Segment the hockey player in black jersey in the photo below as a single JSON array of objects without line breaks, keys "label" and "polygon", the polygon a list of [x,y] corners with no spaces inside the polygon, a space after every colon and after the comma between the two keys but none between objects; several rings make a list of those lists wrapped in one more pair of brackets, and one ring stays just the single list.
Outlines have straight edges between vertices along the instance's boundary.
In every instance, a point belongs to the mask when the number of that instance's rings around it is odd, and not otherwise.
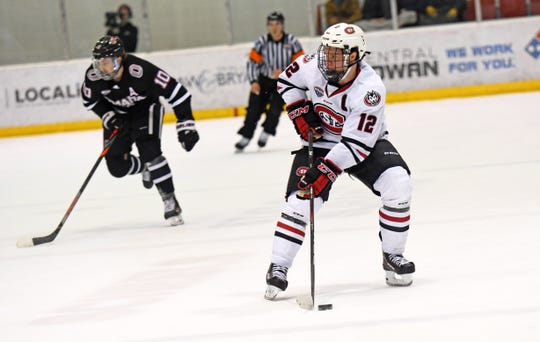
[{"label": "hockey player in black jersey", "polygon": [[[158,98],[163,97],[172,107],[177,118],[176,128],[179,142],[186,151],[191,151],[199,139],[191,109],[191,96],[187,89],[166,72],[144,59],[126,53],[121,39],[115,36],[104,36],[97,41],[92,52],[92,65],[86,70],[84,83],[82,85],[82,97],[84,106],[99,116],[102,120],[104,140],[108,138],[115,128],[119,129],[118,137],[105,157],[109,172],[116,177],[142,173],[143,184],[147,189],[155,185],[164,203],[164,217],[172,225],[183,224],[182,211],[175,196],[171,170],[166,159],[162,154],[161,145],[161,133],[164,109]],[[137,148],[139,156],[131,154],[133,143]]]}]

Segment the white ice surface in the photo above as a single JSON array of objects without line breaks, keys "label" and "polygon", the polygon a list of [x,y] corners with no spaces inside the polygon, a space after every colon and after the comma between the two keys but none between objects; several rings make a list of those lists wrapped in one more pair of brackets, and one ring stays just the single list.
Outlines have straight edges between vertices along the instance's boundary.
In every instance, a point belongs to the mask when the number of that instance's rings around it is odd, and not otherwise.
[{"label": "white ice surface", "polygon": [[377,233],[379,199],[357,181],[345,176],[339,178],[328,202],[316,218],[316,245],[317,295],[324,303],[333,303],[333,311],[303,311],[295,302],[295,297],[309,292],[309,244],[307,240],[289,273],[289,289],[275,302],[264,301],[263,297],[275,223],[280,212],[293,149],[299,145],[294,130],[284,115],[277,135],[259,152],[254,140],[243,155],[232,153],[242,118],[198,122],[201,141],[191,153],[185,153],[176,140],[173,124],[164,126],[163,149],[170,164],[186,224],[179,227],[168,227],[162,217],[162,203],[155,189],[143,189],[139,175],[115,180],[102,164],[54,243],[23,249],[16,248],[16,239],[50,234],[61,219],[101,150],[100,130],[7,139],[0,139],[1,170],[0,185],[0,341],[123,341],[128,342],[211,341],[540,341],[540,92],[529,93],[388,105],[387,112],[391,138],[412,169],[414,189],[411,226],[406,256],[417,264],[417,272],[411,288],[390,288],[385,285]]}]

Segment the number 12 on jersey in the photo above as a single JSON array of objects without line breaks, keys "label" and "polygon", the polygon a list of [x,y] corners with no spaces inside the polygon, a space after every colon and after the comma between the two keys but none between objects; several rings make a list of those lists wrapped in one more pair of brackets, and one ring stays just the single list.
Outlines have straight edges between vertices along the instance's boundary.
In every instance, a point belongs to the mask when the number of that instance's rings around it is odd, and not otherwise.
[{"label": "number 12 on jersey", "polygon": [[373,115],[369,115],[365,113],[361,113],[360,115],[360,119],[358,127],[358,130],[363,132],[372,133],[375,125],[377,121],[377,117]]}]

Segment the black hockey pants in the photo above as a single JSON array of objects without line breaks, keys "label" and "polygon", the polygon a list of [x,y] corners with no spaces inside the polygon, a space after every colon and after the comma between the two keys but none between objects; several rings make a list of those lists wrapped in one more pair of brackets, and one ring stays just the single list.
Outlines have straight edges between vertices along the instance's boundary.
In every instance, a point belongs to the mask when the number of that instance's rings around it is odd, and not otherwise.
[{"label": "black hockey pants", "polygon": [[[250,92],[248,105],[243,127],[237,133],[249,139],[253,138],[256,127],[263,113],[266,113],[266,118],[262,125],[264,131],[271,135],[276,135],[276,128],[279,122],[280,116],[283,109],[284,102],[276,89],[277,81],[275,80],[264,77],[259,77],[259,83],[262,89],[258,95]],[[270,107],[267,109],[267,104]]]}]

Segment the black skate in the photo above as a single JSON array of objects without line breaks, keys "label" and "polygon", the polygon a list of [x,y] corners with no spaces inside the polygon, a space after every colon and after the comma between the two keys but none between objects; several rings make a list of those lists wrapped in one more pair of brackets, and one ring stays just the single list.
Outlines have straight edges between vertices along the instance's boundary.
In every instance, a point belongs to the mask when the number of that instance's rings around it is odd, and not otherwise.
[{"label": "black skate", "polygon": [[265,294],[265,299],[269,300],[273,300],[277,295],[280,291],[285,291],[288,285],[287,277],[287,273],[288,269],[287,267],[271,263],[267,272],[266,277],[267,288]]},{"label": "black skate", "polygon": [[263,131],[259,137],[258,141],[257,143],[260,148],[262,148],[266,146],[268,139],[270,136],[270,134],[266,132]]},{"label": "black skate", "polygon": [[240,141],[239,141],[235,144],[236,152],[238,153],[243,151],[245,147],[249,144],[250,140],[249,138],[243,137],[242,137]]},{"label": "black skate", "polygon": [[172,226],[180,225],[184,223],[183,219],[181,215],[182,211],[175,197],[174,193],[162,195],[163,200],[164,204],[164,217],[169,223]]},{"label": "black skate", "polygon": [[412,276],[415,271],[415,265],[413,262],[409,261],[399,254],[391,254],[383,252],[383,268],[386,274],[386,281],[387,285],[392,286],[407,286],[411,285],[413,280]]},{"label": "black skate", "polygon": [[151,174],[148,168],[149,164],[150,163],[146,163],[143,168],[142,173],[141,171],[142,177],[142,182],[144,187],[148,189],[152,188],[153,184],[152,177],[151,179]]}]

